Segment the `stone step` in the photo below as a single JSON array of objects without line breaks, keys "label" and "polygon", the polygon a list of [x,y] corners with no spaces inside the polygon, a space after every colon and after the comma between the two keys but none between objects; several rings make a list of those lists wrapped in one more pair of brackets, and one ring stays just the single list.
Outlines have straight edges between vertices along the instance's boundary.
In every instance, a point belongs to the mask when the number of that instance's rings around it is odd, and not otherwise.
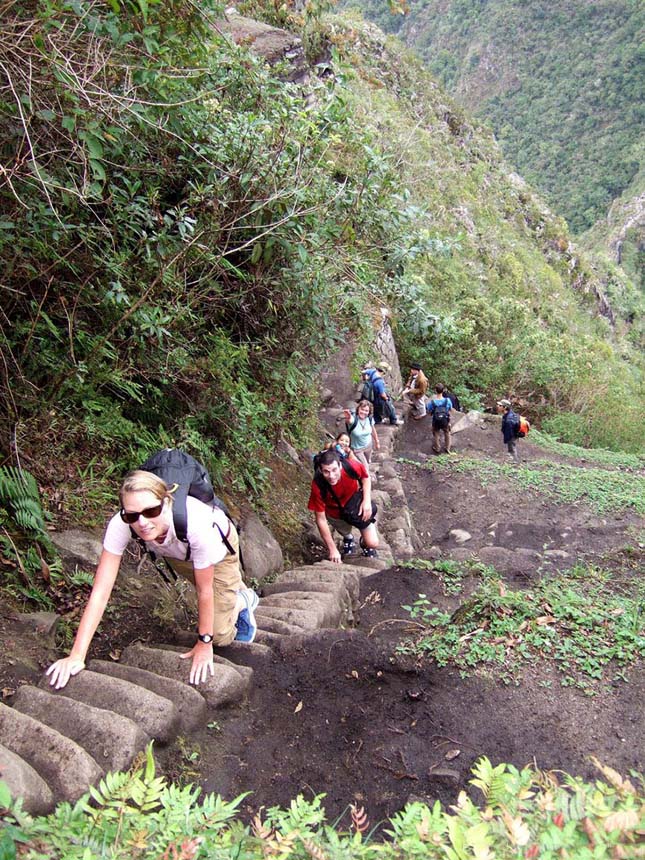
[{"label": "stone step", "polygon": [[321,592],[299,592],[293,591],[278,595],[264,597],[262,604],[264,608],[271,607],[301,609],[306,611],[313,610],[320,613],[321,618],[320,627],[325,628],[339,627],[346,619],[342,604],[334,596]]},{"label": "stone step", "polygon": [[105,774],[97,762],[81,747],[73,741],[35,719],[12,708],[0,703],[0,736],[4,745],[12,752],[28,763],[49,786],[56,803],[65,800],[73,803]]},{"label": "stone step", "polygon": [[[148,647],[135,642],[121,653],[121,663],[150,671],[185,683],[189,676],[190,661],[182,659],[176,651]],[[205,698],[210,707],[217,707],[239,702],[244,696],[248,688],[250,679],[245,679],[238,668],[224,663],[216,665],[215,674],[194,688]]]},{"label": "stone step", "polygon": [[[267,659],[271,659],[273,653],[271,648],[261,644],[256,640],[252,643],[233,642],[227,646],[216,646],[215,656],[224,659],[227,665],[231,665],[235,668],[246,667],[253,670],[264,668]],[[196,638],[194,631],[180,630],[174,634],[175,645],[181,648],[184,652],[195,644]]]},{"label": "stone step", "polygon": [[49,786],[41,776],[22,758],[0,743],[0,777],[7,785],[13,798],[22,798],[24,810],[33,816],[46,815],[54,809],[54,796]]},{"label": "stone step", "polygon": [[63,695],[96,707],[111,711],[134,720],[149,737],[166,744],[175,737],[179,730],[179,715],[175,706],[171,701],[151,691],[121,679],[88,670],[84,670],[69,680],[63,691],[55,691],[49,685],[49,679],[45,678],[40,682],[39,687],[49,691],[54,695]]},{"label": "stone step", "polygon": [[328,581],[318,580],[312,580],[306,577],[297,578],[297,572],[294,572],[294,579],[280,580],[263,586],[264,599],[273,595],[279,595],[293,592],[297,595],[322,593],[331,596],[338,604],[346,615],[350,614],[352,610],[352,600],[347,588],[342,581],[334,581],[331,577]]},{"label": "stone step", "polygon": [[358,602],[360,593],[360,583],[363,572],[358,568],[354,568],[349,564],[337,564],[327,561],[322,561],[312,565],[306,565],[286,571],[274,581],[278,582],[299,581],[305,580],[313,582],[340,582],[345,585],[354,605]]},{"label": "stone step", "polygon": [[31,686],[19,687],[12,708],[36,719],[69,738],[85,749],[105,771],[115,771],[127,769],[137,753],[146,747],[150,739],[135,722],[110,710],[101,709],[63,695],[53,695],[48,691]]},{"label": "stone step", "polygon": [[321,629],[322,623],[323,613],[314,609],[294,609],[287,606],[267,606],[255,613],[259,628],[264,628],[264,619],[275,620],[297,627],[302,631]]},{"label": "stone step", "polygon": [[173,702],[178,712],[181,732],[187,732],[201,727],[207,722],[207,706],[204,698],[193,686],[138,668],[109,661],[91,660],[88,665],[89,669],[96,672],[118,678],[143,687]]},{"label": "stone step", "polygon": [[265,629],[257,633],[255,642],[260,644],[272,651],[287,637],[283,634],[269,631]]},{"label": "stone step", "polygon": [[[213,654],[213,661],[215,665],[221,665],[226,666],[238,672],[247,684],[251,683],[253,671],[252,667],[244,665],[243,663],[236,663],[230,660],[220,653],[220,649]],[[185,654],[196,643],[196,636],[193,632],[191,647],[187,649],[184,645],[175,643],[167,643],[149,644],[148,647],[158,650],[169,651],[179,654]],[[187,667],[184,683],[189,683],[190,660],[186,659],[183,664]]]},{"label": "stone step", "polygon": [[375,558],[364,557],[357,558],[354,564],[363,569],[363,576],[367,576],[371,575],[376,571],[386,569],[393,566],[393,561],[391,557],[379,556]]},{"label": "stone step", "polygon": [[306,631],[301,626],[286,622],[277,618],[265,615],[262,620],[261,628],[258,631],[257,637],[262,643],[271,644],[270,634],[278,634],[282,637],[293,635],[299,635]]}]

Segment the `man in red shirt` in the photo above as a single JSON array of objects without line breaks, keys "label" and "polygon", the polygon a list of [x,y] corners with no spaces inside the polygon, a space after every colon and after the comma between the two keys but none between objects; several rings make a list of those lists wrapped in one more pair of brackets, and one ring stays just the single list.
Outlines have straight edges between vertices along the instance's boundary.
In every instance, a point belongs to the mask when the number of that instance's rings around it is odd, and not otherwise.
[{"label": "man in red shirt", "polygon": [[352,554],[355,549],[352,527],[360,531],[363,556],[373,557],[377,556],[378,537],[375,523],[376,507],[371,500],[371,480],[367,468],[359,461],[343,462],[335,450],[327,450],[320,455],[311,488],[308,509],[314,512],[319,533],[328,550],[330,561],[341,563],[341,555],[332,536],[331,527],[335,528],[343,537],[343,556]]}]

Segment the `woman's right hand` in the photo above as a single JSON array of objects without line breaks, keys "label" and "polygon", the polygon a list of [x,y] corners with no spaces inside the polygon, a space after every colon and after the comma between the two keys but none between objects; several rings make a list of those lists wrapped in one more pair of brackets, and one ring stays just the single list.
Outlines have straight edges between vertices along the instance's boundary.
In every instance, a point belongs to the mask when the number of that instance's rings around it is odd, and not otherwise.
[{"label": "woman's right hand", "polygon": [[86,667],[84,661],[80,658],[71,655],[58,660],[49,667],[46,673],[47,676],[51,676],[50,685],[55,686],[55,689],[60,689],[66,686],[71,676],[76,675]]},{"label": "woman's right hand", "polygon": [[351,419],[351,411],[348,409],[344,409],[343,412],[345,420],[348,421]]}]

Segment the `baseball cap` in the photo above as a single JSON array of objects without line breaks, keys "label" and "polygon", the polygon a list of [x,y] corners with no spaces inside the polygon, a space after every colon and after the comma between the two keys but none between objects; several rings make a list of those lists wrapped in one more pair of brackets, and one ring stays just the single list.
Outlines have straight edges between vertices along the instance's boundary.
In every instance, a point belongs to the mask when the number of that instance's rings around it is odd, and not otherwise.
[{"label": "baseball cap", "polygon": [[501,406],[505,408],[509,408],[511,405],[511,401],[507,399],[502,399],[498,401],[497,405]]}]

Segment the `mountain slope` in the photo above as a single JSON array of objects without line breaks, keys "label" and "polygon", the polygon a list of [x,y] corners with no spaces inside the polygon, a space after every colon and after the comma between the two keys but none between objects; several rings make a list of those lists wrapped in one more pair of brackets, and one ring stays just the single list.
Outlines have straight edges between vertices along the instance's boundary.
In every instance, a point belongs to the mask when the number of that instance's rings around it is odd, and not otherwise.
[{"label": "mountain slope", "polygon": [[414,47],[455,96],[478,115],[491,123],[507,157],[530,183],[542,190],[554,209],[565,216],[576,234],[588,229],[631,183],[639,167],[638,145],[645,130],[645,7],[636,0],[562,0],[556,4],[541,0],[411,0],[407,17],[389,15],[389,4],[381,0],[369,0],[359,8],[381,24],[396,30],[409,46]]}]

